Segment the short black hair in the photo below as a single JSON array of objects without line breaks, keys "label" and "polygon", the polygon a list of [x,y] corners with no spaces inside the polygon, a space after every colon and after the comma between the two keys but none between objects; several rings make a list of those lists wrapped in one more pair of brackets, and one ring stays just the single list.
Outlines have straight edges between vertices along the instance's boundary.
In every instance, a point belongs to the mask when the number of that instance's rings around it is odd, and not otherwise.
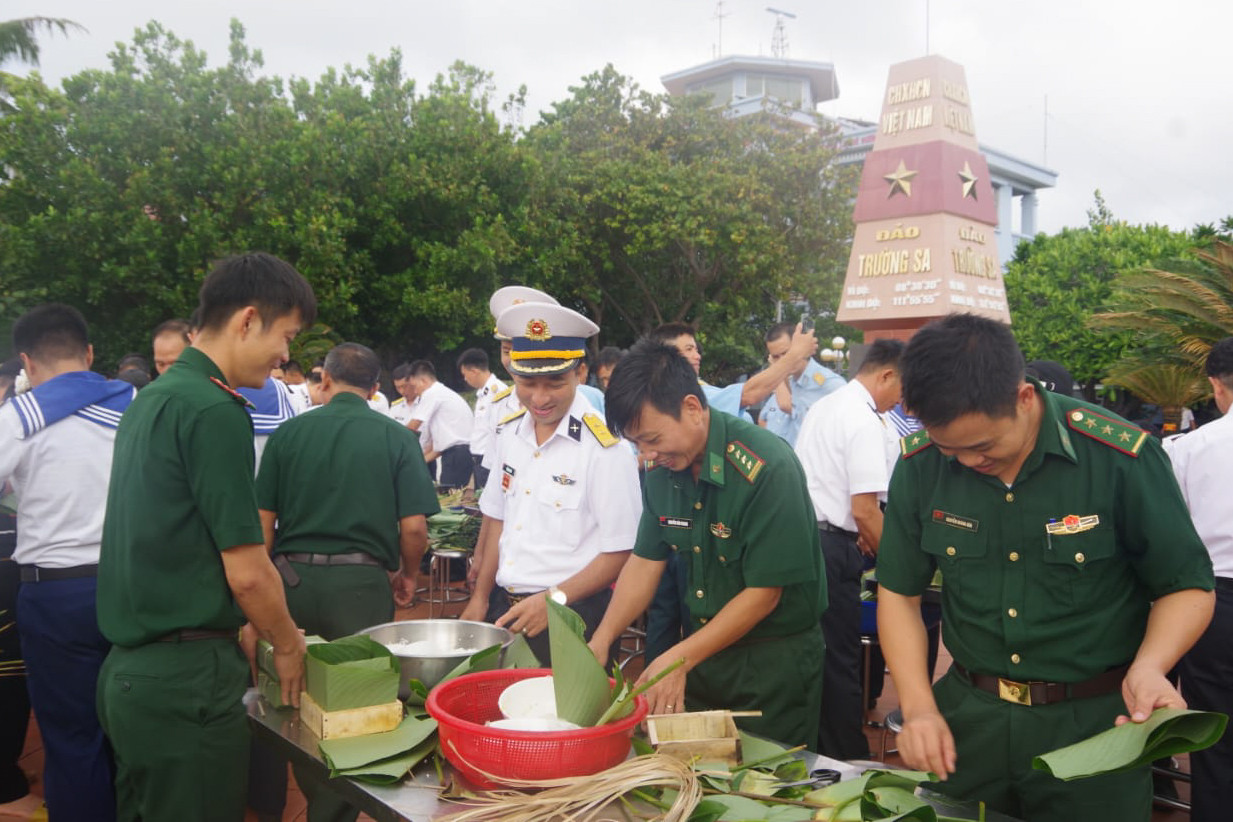
[{"label": "short black hair", "polygon": [[995,418],[1015,416],[1018,390],[1024,379],[1024,358],[1008,326],[992,319],[966,313],[952,314],[924,326],[910,340],[900,361],[904,405],[927,427],[945,425],[966,414],[979,413]]},{"label": "short black hair", "polygon": [[1228,389],[1233,390],[1233,335],[1222,339],[1215,343],[1210,350],[1207,357],[1205,367],[1206,374],[1222,382]]},{"label": "short black hair", "polygon": [[148,371],[144,371],[133,368],[128,368],[117,373],[116,379],[127,382],[137,389],[143,388],[151,382],[151,378]]},{"label": "short black hair", "polygon": [[13,348],[15,352],[43,362],[84,357],[89,345],[88,326],[81,312],[71,306],[60,303],[47,303],[29,310],[19,317],[13,325],[12,334]]},{"label": "short black hair", "polygon": [[766,333],[764,339],[764,343],[770,343],[775,341],[786,335],[790,340],[794,335],[795,331],[795,324],[789,323],[778,323],[770,328]]},{"label": "short black hair", "polygon": [[605,346],[599,350],[596,360],[596,368],[611,367],[615,366],[625,355],[625,351],[616,346]]},{"label": "short black hair", "polygon": [[435,381],[436,377],[435,368],[431,362],[427,360],[421,359],[412,362],[410,365],[410,376],[415,377],[431,376]]},{"label": "short black hair", "polygon": [[411,364],[404,362],[394,368],[391,374],[391,379],[394,381],[400,381],[411,377],[413,373]]},{"label": "short black hair", "polygon": [[888,367],[898,370],[906,345],[903,341],[887,338],[881,338],[869,345],[862,362],[857,373],[865,374]]},{"label": "short black hair", "polygon": [[659,325],[647,334],[645,338],[662,343],[669,343],[684,335],[689,335],[696,340],[697,332],[693,325],[682,322],[671,322]]},{"label": "short black hair", "polygon": [[137,353],[129,353],[119,360],[117,366],[117,376],[127,370],[137,370],[149,373],[150,369],[149,361],[142,355]]},{"label": "short black hair", "polygon": [[305,381],[306,383],[310,383],[316,385],[321,383],[322,378],[321,373],[314,370],[311,370],[304,375]]},{"label": "short black hair", "polygon": [[190,343],[189,334],[193,327],[192,323],[188,320],[180,318],[174,318],[165,321],[156,326],[151,335],[152,340],[168,333],[178,334],[186,345]]},{"label": "short black hair", "polygon": [[233,314],[247,306],[255,306],[263,324],[267,326],[298,309],[303,327],[311,325],[315,320],[317,303],[312,289],[306,279],[287,262],[265,252],[254,252],[227,258],[219,262],[204,280],[199,296],[198,319],[200,329],[217,329],[224,325]]},{"label": "short black hair", "polygon": [[679,421],[682,401],[691,394],[698,398],[704,409],[708,404],[692,365],[672,345],[646,336],[631,347],[612,372],[606,394],[605,408],[608,427],[619,436],[632,424],[636,424],[646,403],[656,410]]},{"label": "short black hair", "polygon": [[293,360],[288,360],[283,366],[284,374],[295,373],[303,375],[303,370],[297,361]]},{"label": "short black hair", "polygon": [[459,355],[456,366],[460,369],[464,367],[475,368],[483,370],[490,370],[489,359],[487,354],[483,349],[477,348],[468,348]]},{"label": "short black hair", "polygon": [[346,342],[336,346],[328,352],[323,368],[332,379],[352,387],[370,391],[378,382],[380,375],[380,362],[374,351],[358,343]]}]

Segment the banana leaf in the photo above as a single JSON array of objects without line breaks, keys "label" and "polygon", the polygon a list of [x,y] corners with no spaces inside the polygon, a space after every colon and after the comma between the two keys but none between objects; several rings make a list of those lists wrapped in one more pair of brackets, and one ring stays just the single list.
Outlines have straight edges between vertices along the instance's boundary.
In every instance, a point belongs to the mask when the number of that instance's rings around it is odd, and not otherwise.
[{"label": "banana leaf", "polygon": [[502,666],[506,669],[525,668],[539,668],[543,665],[531,649],[524,636],[517,633],[512,643],[507,647]]},{"label": "banana leaf", "polygon": [[576,612],[549,599],[547,603],[550,650],[553,663],[553,678],[558,717],[584,727],[593,727],[604,714],[612,699],[608,677],[583,638],[585,629],[583,621]]},{"label": "banana leaf", "polygon": [[888,822],[895,820],[913,820],[917,822],[937,822],[937,812],[923,800],[914,795],[912,789],[895,786],[886,786],[867,789],[861,798],[861,815],[864,820],[884,820]]},{"label": "banana leaf", "polygon": [[437,722],[430,718],[406,717],[398,727],[389,732],[326,740],[319,742],[320,751],[330,771],[330,776],[352,776],[376,782],[394,782],[401,778],[418,762],[431,753],[435,746]]},{"label": "banana leaf", "polygon": [[389,703],[397,699],[400,675],[400,668],[397,658],[384,646],[364,634],[308,646],[305,659],[307,692],[325,712]]},{"label": "banana leaf", "polygon": [[1159,708],[1143,723],[1129,722],[1109,729],[1080,742],[1034,757],[1032,768],[1045,771],[1060,779],[1067,781],[1105,774],[1117,773],[1142,767],[1160,758],[1204,749],[1219,741],[1229,720],[1225,714],[1172,708]]}]

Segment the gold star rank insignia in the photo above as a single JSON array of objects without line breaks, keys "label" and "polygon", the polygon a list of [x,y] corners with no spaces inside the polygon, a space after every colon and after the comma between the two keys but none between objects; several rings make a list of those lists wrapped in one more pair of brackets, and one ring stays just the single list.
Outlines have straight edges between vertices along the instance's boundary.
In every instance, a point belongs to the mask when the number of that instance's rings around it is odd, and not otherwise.
[{"label": "gold star rank insignia", "polygon": [[963,169],[958,174],[962,182],[962,195],[964,199],[968,198],[977,199],[975,186],[979,178],[976,177],[971,170],[969,161],[965,160]]},{"label": "gold star rank insignia", "polygon": [[905,458],[910,457],[928,448],[931,444],[931,440],[928,434],[924,429],[918,431],[900,439],[901,455]]},{"label": "gold star rank insignia", "polygon": [[1121,419],[1103,414],[1089,408],[1072,409],[1067,415],[1067,424],[1071,429],[1100,442],[1124,454],[1137,457],[1140,450],[1149,436],[1148,432]]},{"label": "gold star rank insignia", "polygon": [[896,170],[890,174],[884,175],[884,179],[891,184],[888,194],[888,198],[893,196],[897,191],[901,191],[906,197],[911,197],[911,181],[918,173],[918,171],[909,171],[906,166],[903,160],[901,159]]}]

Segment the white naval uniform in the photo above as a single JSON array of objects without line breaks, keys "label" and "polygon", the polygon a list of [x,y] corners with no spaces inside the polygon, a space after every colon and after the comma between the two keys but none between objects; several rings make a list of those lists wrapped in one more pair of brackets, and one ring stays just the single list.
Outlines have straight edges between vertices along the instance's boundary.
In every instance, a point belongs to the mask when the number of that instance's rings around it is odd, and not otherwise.
[{"label": "white naval uniform", "polygon": [[858,531],[852,512],[851,496],[875,492],[884,502],[889,483],[889,441],[885,420],[878,413],[873,399],[863,384],[854,379],[836,391],[817,400],[808,411],[797,439],[796,452],[805,472],[809,492],[818,520],[851,532]]},{"label": "white naval uniform", "polygon": [[1209,551],[1217,577],[1233,578],[1233,496],[1225,486],[1233,460],[1233,410],[1183,436],[1168,438],[1164,445],[1196,529]]},{"label": "white naval uniform", "polygon": [[483,386],[476,392],[473,424],[470,442],[470,451],[473,455],[481,457],[490,450],[498,420],[491,419],[494,406],[494,398],[505,390],[505,384],[491,373]]},{"label": "white naval uniform", "polygon": [[541,591],[574,576],[600,554],[632,550],[642,509],[636,457],[616,441],[605,447],[583,417],[591,413],[593,422],[603,425],[585,398],[576,394],[570,410],[551,437],[541,445],[536,442],[533,420],[525,413],[504,425],[497,434],[490,454],[493,463],[492,474],[479,502],[484,515],[503,522],[495,584],[516,593]]},{"label": "white naval uniform", "polygon": [[[523,410],[514,385],[510,385],[500,391],[491,398],[491,405],[483,423],[491,429],[494,436],[493,445],[485,452],[481,463],[482,467],[490,471],[494,470],[493,459],[495,444],[495,435],[500,429],[504,421],[508,420]],[[476,421],[477,426],[481,422],[477,416]]]},{"label": "white naval uniform", "polygon": [[29,438],[23,438],[23,427],[12,401],[0,408],[0,485],[10,478],[19,501],[17,542],[12,559],[16,563],[47,568],[65,568],[98,563],[101,537],[116,429],[95,423],[76,415],[69,415]]},{"label": "white naval uniform", "polygon": [[406,402],[405,398],[401,396],[390,404],[389,412],[389,416],[396,421],[405,426],[412,419],[411,410],[411,405]]},{"label": "white naval uniform", "polygon": [[418,420],[422,423],[419,431],[422,443],[427,442],[439,453],[455,446],[469,444],[473,425],[472,412],[466,401],[438,380],[420,394],[410,411],[412,420]]}]

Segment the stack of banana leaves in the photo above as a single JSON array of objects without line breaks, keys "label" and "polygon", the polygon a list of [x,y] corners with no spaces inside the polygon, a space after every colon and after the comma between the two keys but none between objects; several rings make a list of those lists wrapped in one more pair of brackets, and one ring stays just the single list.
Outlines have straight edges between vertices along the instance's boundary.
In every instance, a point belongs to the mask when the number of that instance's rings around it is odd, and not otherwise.
[{"label": "stack of banana leaves", "polygon": [[469,551],[473,550],[476,544],[482,520],[481,516],[471,514],[448,496],[440,498],[441,512],[428,518],[429,540],[432,547],[440,549],[455,549]]}]

